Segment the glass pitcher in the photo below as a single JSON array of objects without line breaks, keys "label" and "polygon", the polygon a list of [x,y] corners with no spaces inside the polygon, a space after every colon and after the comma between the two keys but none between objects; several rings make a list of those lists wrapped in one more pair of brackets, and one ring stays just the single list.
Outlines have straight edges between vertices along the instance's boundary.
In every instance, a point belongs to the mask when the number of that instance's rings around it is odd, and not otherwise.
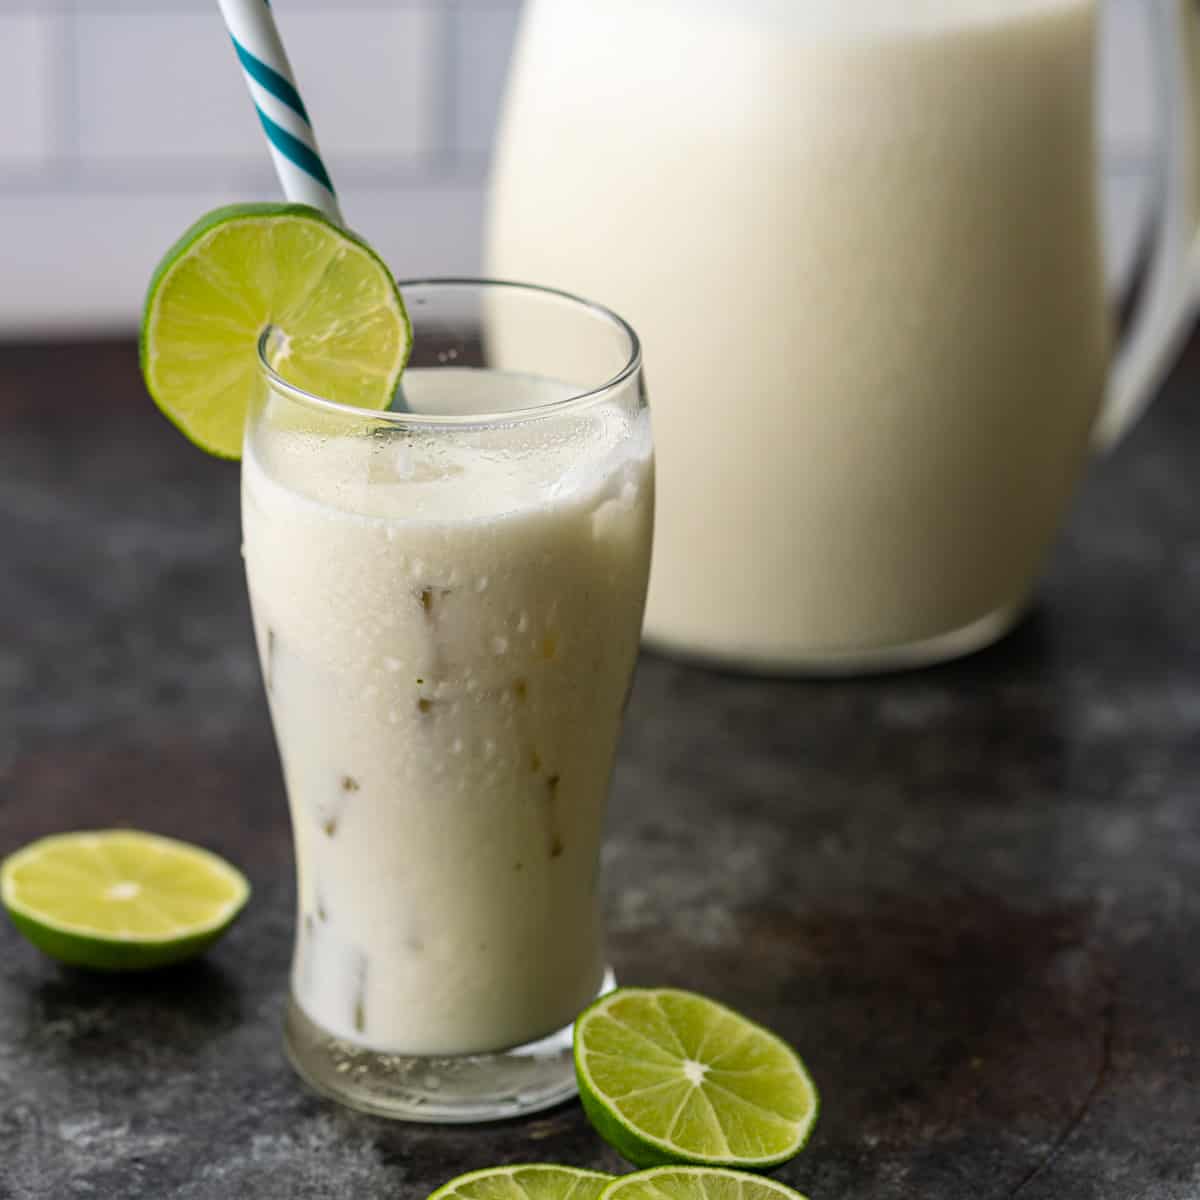
[{"label": "glass pitcher", "polygon": [[1111,445],[1144,409],[1190,322],[1197,287],[1197,12],[1181,0],[1147,2],[1156,43],[1160,114],[1170,144],[1157,223],[1138,275],[1137,310],[1119,339],[1112,331],[1099,224],[1095,119],[1097,0],[528,0],[517,45],[494,171],[488,241],[489,272],[582,290],[626,313],[643,335],[653,367],[660,492],[645,637],[655,647],[754,670],[850,673],[929,663],[969,652],[997,638],[1023,613],[1092,446]]}]

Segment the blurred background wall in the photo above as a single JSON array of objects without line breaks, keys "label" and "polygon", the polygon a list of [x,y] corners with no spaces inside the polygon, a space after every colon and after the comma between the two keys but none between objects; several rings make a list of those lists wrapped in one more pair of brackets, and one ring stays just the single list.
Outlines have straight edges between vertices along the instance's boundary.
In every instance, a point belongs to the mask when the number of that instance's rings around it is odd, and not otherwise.
[{"label": "blurred background wall", "polygon": [[[201,211],[224,202],[277,196],[262,138],[214,0],[0,0],[0,338],[133,330],[145,283],[160,254]],[[349,222],[374,242],[400,275],[471,273],[479,268],[484,188],[496,116],[521,0],[277,0],[274,7]],[[1130,257],[1153,195],[1158,151],[1147,39],[1140,0],[1104,0],[1101,103],[1105,210],[1112,248],[1110,275],[1119,273]]]}]

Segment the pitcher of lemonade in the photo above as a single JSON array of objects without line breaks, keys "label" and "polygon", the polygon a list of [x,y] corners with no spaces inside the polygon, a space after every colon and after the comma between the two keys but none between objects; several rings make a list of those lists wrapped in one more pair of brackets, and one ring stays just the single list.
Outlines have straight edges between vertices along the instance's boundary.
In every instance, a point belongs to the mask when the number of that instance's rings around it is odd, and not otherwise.
[{"label": "pitcher of lemonade", "polygon": [[645,631],[651,646],[748,669],[849,673],[933,662],[971,651],[1001,635],[1024,610],[1092,446],[1111,444],[1141,411],[1190,325],[1198,271],[1197,15],[1183,0],[1146,0],[1159,54],[1155,77],[1170,154],[1138,278],[1138,310],[1117,338],[1102,264],[1094,123],[1098,0],[527,0],[502,122],[490,207],[488,271],[501,277],[536,280],[593,296],[625,313],[646,342],[659,466],[656,539]]}]

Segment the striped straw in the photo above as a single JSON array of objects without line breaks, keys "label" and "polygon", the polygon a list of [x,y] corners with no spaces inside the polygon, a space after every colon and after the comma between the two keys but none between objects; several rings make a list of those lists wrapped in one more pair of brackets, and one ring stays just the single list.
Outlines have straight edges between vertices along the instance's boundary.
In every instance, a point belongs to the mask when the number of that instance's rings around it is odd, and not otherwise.
[{"label": "striped straw", "polygon": [[287,199],[316,207],[336,223],[343,224],[334,187],[321,158],[312,125],[305,108],[267,0],[218,0],[250,93],[268,142],[279,179]]}]

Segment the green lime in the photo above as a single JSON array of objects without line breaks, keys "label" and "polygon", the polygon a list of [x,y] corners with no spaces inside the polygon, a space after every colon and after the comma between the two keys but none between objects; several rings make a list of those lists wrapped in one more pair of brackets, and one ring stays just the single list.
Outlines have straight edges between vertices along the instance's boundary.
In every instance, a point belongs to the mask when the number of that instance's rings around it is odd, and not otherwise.
[{"label": "green lime", "polygon": [[682,1165],[659,1167],[623,1176],[614,1180],[603,1192],[603,1200],[806,1200],[801,1194],[769,1178],[723,1168]]},{"label": "green lime", "polygon": [[612,1176],[589,1170],[550,1164],[521,1164],[478,1170],[456,1177],[432,1194],[429,1200],[567,1200],[596,1200],[612,1180]]},{"label": "green lime", "polygon": [[583,1108],[600,1134],[629,1161],[643,1167],[674,1163],[767,1169],[786,1161],[802,1149],[815,1122],[819,1105],[818,1094],[801,1060],[789,1046],[769,1031],[710,999],[680,990],[626,988],[607,993],[579,1016],[574,1029],[575,1065]]},{"label": "green lime", "polygon": [[269,325],[280,332],[275,364],[293,385],[336,402],[377,411],[388,407],[411,348],[411,325],[389,268],[362,240],[332,224],[320,211],[301,204],[236,204],[215,210],[197,221],[162,258],[149,285],[141,324],[140,362],[147,389],[162,411],[198,446],[223,458],[240,458],[246,409],[255,381],[258,339]]},{"label": "green lime", "polygon": [[243,875],[224,860],[203,849],[179,841],[130,829],[53,835],[31,843],[0,862],[0,899],[19,931],[51,957],[68,964],[108,970],[146,969],[180,961],[201,952],[225,931],[245,905],[251,889]]}]

